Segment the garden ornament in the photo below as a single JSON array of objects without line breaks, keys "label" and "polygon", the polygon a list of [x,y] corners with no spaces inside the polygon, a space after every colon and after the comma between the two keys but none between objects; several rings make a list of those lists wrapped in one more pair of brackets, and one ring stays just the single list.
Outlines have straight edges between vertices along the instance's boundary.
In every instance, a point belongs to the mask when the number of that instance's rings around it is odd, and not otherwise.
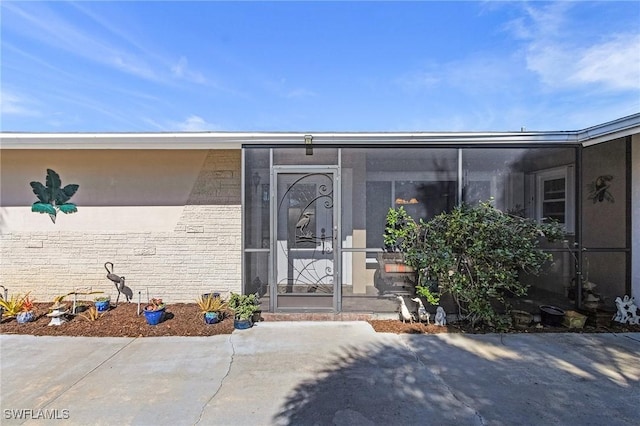
[{"label": "garden ornament", "polygon": [[58,301],[56,301],[53,306],[49,308],[51,312],[45,315],[51,319],[48,325],[51,326],[57,326],[61,325],[67,321],[65,316],[68,312],[65,304]]},{"label": "garden ornament", "polygon": [[51,169],[47,169],[47,175],[45,180],[45,184],[35,181],[29,182],[34,194],[37,196],[38,200],[32,204],[31,212],[44,213],[49,215],[53,223],[55,223],[58,211],[67,214],[78,212],[75,203],[69,202],[70,198],[78,191],[79,184],[70,184],[63,187],[58,173]]},{"label": "garden ornament", "polygon": [[626,294],[623,298],[617,297],[615,300],[616,305],[618,310],[617,311],[613,318],[614,321],[624,324],[626,323],[631,324],[640,324],[640,315],[637,314],[637,307],[634,303],[634,296],[630,297]]},{"label": "garden ornament", "polygon": [[444,326],[447,324],[446,315],[445,311],[444,310],[441,306],[438,306],[436,312],[435,320],[435,324],[440,326]]},{"label": "garden ornament", "polygon": [[425,308],[422,301],[419,297],[414,298],[410,299],[418,304],[418,318],[420,322],[426,322],[428,325],[430,320],[430,315]]},{"label": "garden ornament", "polygon": [[400,316],[403,323],[406,323],[406,320],[413,324],[413,318],[408,309],[406,305],[402,296],[398,295],[397,297],[400,302]]},{"label": "garden ornament", "polygon": [[[120,296],[120,294],[124,293],[127,302],[131,302],[130,301],[133,295],[133,293],[131,289],[125,285],[125,276],[119,276],[113,273],[114,264],[110,262],[105,262],[104,266],[108,273],[107,278],[114,283],[118,292],[118,295],[116,299],[116,306]],[[111,269],[110,268],[106,265],[110,265]]]}]

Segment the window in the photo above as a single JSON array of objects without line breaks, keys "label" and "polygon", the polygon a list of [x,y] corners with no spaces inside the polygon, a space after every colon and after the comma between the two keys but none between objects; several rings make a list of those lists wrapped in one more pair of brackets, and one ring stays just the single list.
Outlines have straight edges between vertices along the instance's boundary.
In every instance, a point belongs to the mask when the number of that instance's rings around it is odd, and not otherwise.
[{"label": "window", "polygon": [[535,174],[536,178],[536,219],[540,222],[554,220],[564,226],[566,232],[570,233],[574,232],[574,219],[575,203],[573,195],[573,166],[565,166],[556,168],[540,171]]}]

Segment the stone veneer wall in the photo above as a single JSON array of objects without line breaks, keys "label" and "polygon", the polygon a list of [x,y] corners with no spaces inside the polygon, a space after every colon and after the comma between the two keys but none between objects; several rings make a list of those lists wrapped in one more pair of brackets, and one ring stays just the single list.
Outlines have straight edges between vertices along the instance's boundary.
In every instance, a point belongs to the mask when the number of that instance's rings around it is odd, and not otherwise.
[{"label": "stone veneer wall", "polygon": [[[241,150],[210,150],[197,157],[191,179],[184,187],[191,187],[190,194],[183,191],[182,198],[187,200],[184,206],[142,206],[148,216],[162,214],[169,209],[181,209],[173,226],[156,231],[140,226],[138,230],[115,229],[95,230],[74,229],[74,216],[79,215],[82,209],[111,209],[116,213],[124,211],[125,219],[131,206],[121,206],[112,199],[113,206],[85,206],[77,200],[79,213],[59,218],[58,222],[64,220],[66,227],[56,224],[48,230],[26,230],[8,225],[19,222],[11,219],[18,214],[25,216],[25,220],[49,221],[48,217],[38,215],[23,205],[3,207],[0,217],[1,242],[0,263],[0,284],[8,288],[10,293],[30,291],[36,301],[48,301],[58,295],[70,292],[75,288],[90,288],[110,294],[113,301],[117,295],[114,285],[107,279],[103,263],[109,261],[115,264],[115,273],[126,276],[126,284],[133,290],[135,302],[140,291],[143,303],[148,297],[159,297],[168,302],[192,302],[202,292],[218,291],[224,294],[241,291]],[[3,175],[3,197],[19,186],[6,171]],[[21,157],[17,154],[4,151],[3,166],[10,170],[9,163]],[[143,156],[135,156],[122,152],[135,169],[139,161],[149,161]],[[68,179],[59,171],[64,183],[80,183],[81,190],[88,191],[81,178]],[[84,151],[80,155],[98,162],[99,154],[92,157],[91,151]],[[154,154],[160,158],[171,156],[172,150]],[[121,192],[127,185],[126,178],[120,178]],[[68,176],[74,168],[72,163],[65,171]],[[49,164],[42,164],[38,167],[44,172]],[[184,158],[192,158],[194,153],[187,153]],[[159,168],[156,173],[166,172],[166,168]],[[144,221],[138,212],[135,220]],[[188,176],[181,175],[179,179],[189,180]],[[172,202],[181,197],[175,195]]]}]

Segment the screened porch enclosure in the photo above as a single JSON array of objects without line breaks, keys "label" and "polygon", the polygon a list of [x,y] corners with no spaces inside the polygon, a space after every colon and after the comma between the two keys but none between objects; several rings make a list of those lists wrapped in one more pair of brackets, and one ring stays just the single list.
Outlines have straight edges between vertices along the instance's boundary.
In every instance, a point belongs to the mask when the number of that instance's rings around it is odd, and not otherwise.
[{"label": "screened porch enclosure", "polygon": [[[592,244],[597,251],[585,257],[580,245],[581,211],[590,211],[583,177],[606,172],[586,168],[596,157],[611,157],[608,170],[615,170],[618,191],[614,215],[626,224],[624,140],[602,144],[598,150],[581,149],[575,146],[363,147],[314,147],[313,155],[306,155],[304,148],[244,148],[244,241],[243,283],[245,292],[259,292],[264,308],[271,311],[397,313],[397,294],[409,295],[415,282],[409,273],[395,275],[382,264],[383,232],[388,208],[402,206],[416,220],[427,220],[462,203],[473,204],[490,200],[500,210],[539,221],[553,219],[561,223],[567,236],[563,242],[541,246],[554,256],[542,275],[520,277],[530,286],[529,297],[515,302],[518,307],[537,309],[540,303],[573,308],[579,292],[575,276],[589,265],[589,277],[597,276],[604,296],[601,303],[613,303],[611,296],[625,289],[627,241],[592,241],[600,221],[605,221],[604,217],[588,213],[589,230],[584,229],[584,241]],[[322,195],[312,176],[328,172],[332,187],[331,212],[310,201]],[[299,224],[304,215],[321,207],[320,214],[310,214],[307,227],[301,230]],[[615,269],[604,276],[594,271],[594,264]],[[301,190],[292,189],[291,182],[311,182]],[[306,192],[308,200],[293,200]],[[288,261],[283,261],[283,248],[286,248]],[[282,204],[288,205],[288,213],[282,213]],[[296,231],[304,241],[296,241]]]}]

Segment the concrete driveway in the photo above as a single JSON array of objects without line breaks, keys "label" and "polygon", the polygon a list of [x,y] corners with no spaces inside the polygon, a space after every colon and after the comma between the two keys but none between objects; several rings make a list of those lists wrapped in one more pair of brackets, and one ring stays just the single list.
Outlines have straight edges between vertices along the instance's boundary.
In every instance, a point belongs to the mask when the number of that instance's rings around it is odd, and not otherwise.
[{"label": "concrete driveway", "polygon": [[121,338],[44,337],[0,335],[1,425],[13,424],[252,425],[574,425],[635,425],[640,423],[640,334],[486,334],[399,335],[375,333],[367,322],[264,322],[251,329],[224,336],[195,337]]}]

